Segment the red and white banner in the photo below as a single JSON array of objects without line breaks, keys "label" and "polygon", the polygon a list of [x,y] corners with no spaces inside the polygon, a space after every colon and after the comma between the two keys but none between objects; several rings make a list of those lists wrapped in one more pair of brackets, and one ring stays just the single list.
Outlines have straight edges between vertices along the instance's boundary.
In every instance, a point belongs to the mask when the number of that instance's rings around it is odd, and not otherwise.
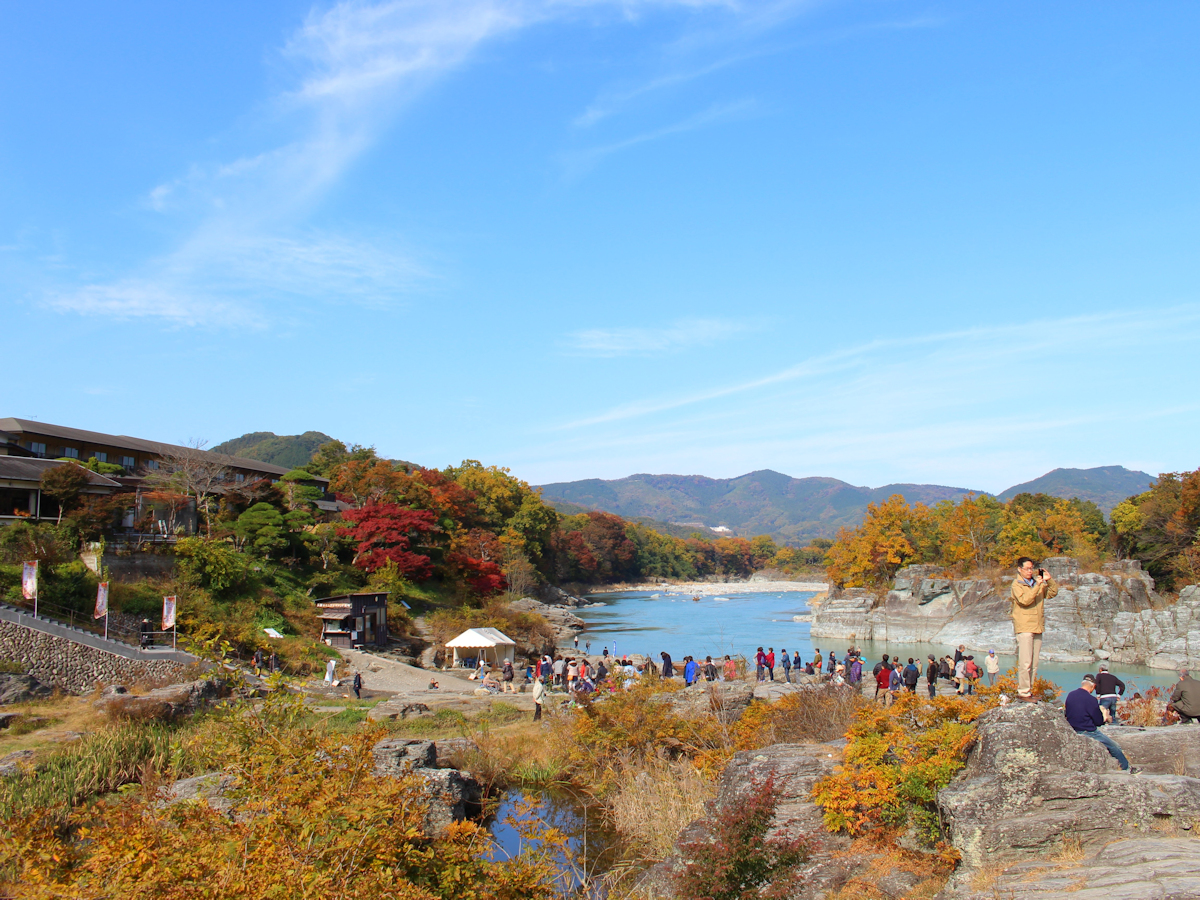
[{"label": "red and white banner", "polygon": [[174,594],[169,596],[164,596],[162,623],[162,630],[165,631],[175,627],[176,617],[176,605],[177,599]]},{"label": "red and white banner", "polygon": [[99,582],[94,614],[94,618],[97,619],[107,616],[108,612],[108,600],[109,582]]},{"label": "red and white banner", "polygon": [[22,580],[22,595],[25,600],[37,600],[38,564],[37,560],[23,563]]}]

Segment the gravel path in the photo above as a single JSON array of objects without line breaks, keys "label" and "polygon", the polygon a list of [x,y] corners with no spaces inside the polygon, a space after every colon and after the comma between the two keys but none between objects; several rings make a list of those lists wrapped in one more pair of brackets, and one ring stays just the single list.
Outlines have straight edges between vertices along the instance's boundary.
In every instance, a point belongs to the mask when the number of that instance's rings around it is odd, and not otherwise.
[{"label": "gravel path", "polygon": [[[338,649],[341,655],[353,669],[362,673],[364,688],[368,690],[389,692],[407,695],[433,693],[444,695],[448,693],[473,694],[479,683],[448,672],[423,669],[373,654],[351,649]],[[428,685],[431,678],[437,680],[440,686],[438,692],[428,692]],[[353,671],[342,680],[344,685],[352,679]]]}]

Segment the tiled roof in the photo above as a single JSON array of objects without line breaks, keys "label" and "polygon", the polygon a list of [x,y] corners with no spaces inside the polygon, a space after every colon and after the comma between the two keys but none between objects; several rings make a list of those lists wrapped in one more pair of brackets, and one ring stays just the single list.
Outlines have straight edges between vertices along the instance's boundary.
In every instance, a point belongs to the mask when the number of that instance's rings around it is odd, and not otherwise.
[{"label": "tiled roof", "polygon": [[[17,418],[0,418],[0,430],[18,434],[29,433],[48,436],[79,443],[99,444],[167,456],[175,454],[196,452],[192,448],[122,435],[113,435]],[[291,469],[255,460],[206,451],[201,451],[208,455],[213,456],[224,466],[249,470],[277,476],[285,474]],[[314,477],[314,481],[327,482],[324,478]]]},{"label": "tiled roof", "polygon": [[[0,456],[0,480],[11,480],[39,482],[43,473],[50,468],[70,464],[56,460],[39,459],[5,456]],[[84,468],[90,484],[99,487],[122,488],[122,483]]]}]

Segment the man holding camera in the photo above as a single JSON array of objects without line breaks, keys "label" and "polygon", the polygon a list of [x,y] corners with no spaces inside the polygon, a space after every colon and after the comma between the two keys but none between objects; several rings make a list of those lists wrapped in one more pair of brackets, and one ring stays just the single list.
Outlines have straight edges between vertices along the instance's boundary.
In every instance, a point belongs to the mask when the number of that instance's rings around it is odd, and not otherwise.
[{"label": "man holding camera", "polygon": [[1037,675],[1037,669],[1045,623],[1044,600],[1058,595],[1058,586],[1044,569],[1036,568],[1033,560],[1022,556],[1017,562],[1017,576],[1013,581],[1010,595],[1012,603],[1011,613],[1018,646],[1018,699],[1027,702],[1035,701],[1032,691]]}]

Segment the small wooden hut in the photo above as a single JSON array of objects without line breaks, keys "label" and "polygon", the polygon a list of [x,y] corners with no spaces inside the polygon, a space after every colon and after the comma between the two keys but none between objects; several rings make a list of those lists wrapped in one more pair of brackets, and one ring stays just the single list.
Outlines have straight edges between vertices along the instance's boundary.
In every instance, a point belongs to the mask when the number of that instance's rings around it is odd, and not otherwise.
[{"label": "small wooden hut", "polygon": [[378,593],[345,594],[316,600],[317,616],[322,622],[322,640],[330,646],[340,648],[356,648],[370,645],[385,646],[388,640],[387,619],[387,592]]}]

